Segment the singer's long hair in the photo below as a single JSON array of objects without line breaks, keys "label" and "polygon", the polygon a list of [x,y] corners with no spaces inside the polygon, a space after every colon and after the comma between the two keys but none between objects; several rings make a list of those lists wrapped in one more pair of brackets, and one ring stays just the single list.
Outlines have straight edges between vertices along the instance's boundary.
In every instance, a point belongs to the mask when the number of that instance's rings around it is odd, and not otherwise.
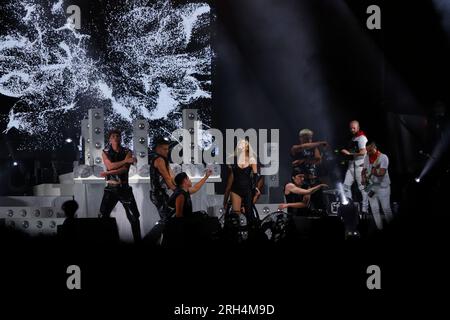
[{"label": "singer's long hair", "polygon": [[246,139],[242,139],[240,140],[239,140],[234,151],[231,155],[228,156],[228,158],[232,158],[236,159],[232,162],[238,164],[238,160],[239,162],[239,157],[242,151],[238,150],[241,143],[245,143],[245,145],[244,149],[246,154],[244,159],[248,160],[250,165],[253,164],[257,164],[257,156],[248,140]]}]

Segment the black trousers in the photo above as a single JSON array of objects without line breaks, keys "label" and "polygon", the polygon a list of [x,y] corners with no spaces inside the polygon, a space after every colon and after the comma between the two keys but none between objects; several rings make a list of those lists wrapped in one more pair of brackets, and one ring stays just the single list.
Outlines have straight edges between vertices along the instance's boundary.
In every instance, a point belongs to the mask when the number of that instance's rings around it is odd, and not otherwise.
[{"label": "black trousers", "polygon": [[124,208],[126,213],[127,218],[130,223],[134,240],[136,242],[141,241],[141,234],[139,216],[140,216],[134,196],[131,187],[127,185],[119,185],[117,186],[109,186],[105,187],[104,193],[100,207],[100,218],[109,218],[112,211],[119,201],[120,201]]},{"label": "black trousers", "polygon": [[158,191],[150,190],[150,199],[155,206],[157,210],[160,217],[160,221],[155,225],[145,237],[144,240],[146,243],[153,244],[159,244],[162,235],[163,235],[166,225],[170,218],[172,211],[169,207],[168,203],[169,201],[169,197],[165,191],[166,190],[156,190]]},{"label": "black trousers", "polygon": [[169,199],[169,195],[168,197],[167,193],[163,190],[159,191],[150,191],[150,199],[157,209],[158,212],[162,222],[166,221],[170,218],[171,214],[171,210],[170,210],[168,205]]}]

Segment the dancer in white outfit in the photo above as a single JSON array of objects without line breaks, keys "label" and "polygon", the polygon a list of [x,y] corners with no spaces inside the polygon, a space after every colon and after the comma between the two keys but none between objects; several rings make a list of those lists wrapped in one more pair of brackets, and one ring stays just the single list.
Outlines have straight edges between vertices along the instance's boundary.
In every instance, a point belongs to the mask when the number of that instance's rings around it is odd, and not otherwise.
[{"label": "dancer in white outfit", "polygon": [[358,121],[355,120],[350,122],[350,130],[353,136],[351,142],[351,144],[348,149],[342,149],[341,153],[349,157],[350,158],[344,181],[344,191],[347,198],[353,199],[351,192],[351,187],[355,181],[355,179],[362,196],[362,208],[361,208],[364,213],[368,213],[368,197],[361,180],[361,175],[363,168],[364,162],[364,158],[366,154],[366,144],[368,140],[364,133],[361,129]]},{"label": "dancer in white outfit", "polygon": [[362,175],[362,180],[367,192],[370,206],[376,225],[380,231],[383,227],[383,221],[380,212],[379,204],[380,203],[387,222],[392,221],[392,212],[390,202],[390,179],[388,171],[389,161],[388,157],[379,151],[375,143],[372,142],[367,145],[367,156],[365,157]]}]

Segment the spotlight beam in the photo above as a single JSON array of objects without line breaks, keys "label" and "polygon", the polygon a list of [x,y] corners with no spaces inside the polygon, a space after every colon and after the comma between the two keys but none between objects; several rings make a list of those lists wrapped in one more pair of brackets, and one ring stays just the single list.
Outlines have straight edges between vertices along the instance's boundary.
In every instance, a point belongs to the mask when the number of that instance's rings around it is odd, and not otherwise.
[{"label": "spotlight beam", "polygon": [[447,127],[444,132],[441,139],[437,143],[433,150],[431,155],[425,153],[421,150],[419,153],[426,156],[428,159],[418,178],[420,183],[420,179],[421,179],[430,172],[432,168],[436,166],[436,165],[443,156],[448,149],[450,142],[450,127]]}]

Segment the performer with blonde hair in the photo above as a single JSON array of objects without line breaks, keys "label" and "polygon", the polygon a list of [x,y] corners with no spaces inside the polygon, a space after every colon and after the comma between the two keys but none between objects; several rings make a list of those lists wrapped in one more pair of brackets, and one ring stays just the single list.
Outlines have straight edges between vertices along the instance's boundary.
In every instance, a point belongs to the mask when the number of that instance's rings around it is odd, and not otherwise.
[{"label": "performer with blonde hair", "polygon": [[228,209],[228,200],[231,199],[232,211],[237,214],[241,214],[241,207],[244,207],[244,213],[247,219],[248,224],[251,225],[257,221],[253,211],[253,198],[255,193],[257,193],[256,186],[259,176],[257,169],[257,158],[250,144],[246,139],[243,139],[238,142],[234,155],[234,163],[228,166],[228,170],[227,183],[223,202],[224,208]]}]

